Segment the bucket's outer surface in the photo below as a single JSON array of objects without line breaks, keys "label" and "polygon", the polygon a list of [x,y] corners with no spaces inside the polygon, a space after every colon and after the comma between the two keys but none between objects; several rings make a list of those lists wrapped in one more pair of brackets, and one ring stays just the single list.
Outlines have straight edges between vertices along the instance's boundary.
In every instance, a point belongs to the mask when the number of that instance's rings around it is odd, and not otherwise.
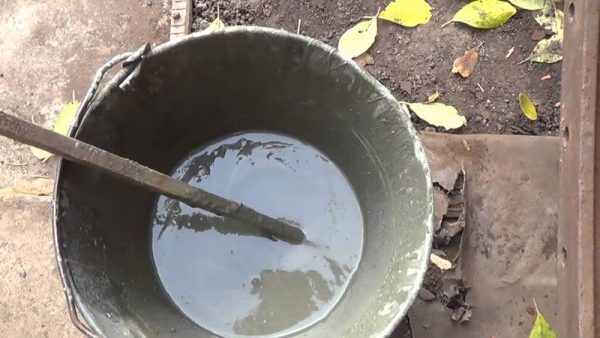
[{"label": "bucket's outer surface", "polygon": [[[344,297],[326,318],[309,328],[293,335],[299,337],[385,337],[391,333],[416,297],[427,267],[432,237],[432,191],[426,159],[407,112],[381,84],[351,61],[340,56],[336,50],[313,39],[279,30],[254,27],[232,27],[213,34],[197,34],[156,47],[139,64],[126,68],[104,87],[72,133],[74,137],[167,173],[192,149],[230,133],[248,130],[266,130],[291,135],[315,145],[339,166],[352,184],[364,213],[365,237],[362,260]],[[180,312],[164,292],[154,268],[150,248],[150,216],[156,196],[142,189],[67,161],[62,161],[55,193],[54,228],[58,260],[66,289],[72,292],[77,308],[91,329],[99,335],[109,337],[216,337],[212,333],[196,325]]]}]

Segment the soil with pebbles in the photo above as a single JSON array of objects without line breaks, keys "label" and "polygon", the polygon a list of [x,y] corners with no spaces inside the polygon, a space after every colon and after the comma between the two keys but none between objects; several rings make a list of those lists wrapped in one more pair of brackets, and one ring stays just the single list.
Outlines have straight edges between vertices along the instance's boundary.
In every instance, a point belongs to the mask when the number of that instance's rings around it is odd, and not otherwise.
[{"label": "soil with pebbles", "polygon": [[[431,94],[437,91],[441,94],[440,101],[455,106],[467,119],[467,125],[453,133],[476,133],[556,135],[559,127],[560,106],[561,64],[518,63],[527,58],[539,38],[540,28],[533,18],[532,12],[521,10],[502,27],[491,30],[476,30],[460,24],[452,24],[441,28],[465,2],[461,0],[428,0],[433,8],[433,17],[428,24],[408,29],[380,19],[377,40],[369,52],[374,58],[375,64],[366,68],[372,75],[389,88],[399,101],[422,102]],[[221,19],[228,25],[256,25],[280,28],[295,32],[301,19],[301,33],[335,46],[340,36],[365,15],[372,15],[387,4],[386,0],[367,1],[363,0],[194,0],[193,19],[193,31],[201,30],[217,17],[217,3]],[[467,50],[479,46],[480,59],[472,75],[465,79],[450,72],[453,61]],[[530,121],[521,112],[518,103],[519,92],[526,92],[538,106],[539,121]],[[413,115],[413,121],[419,130],[444,131],[433,127]],[[505,57],[514,48],[509,58]]]}]

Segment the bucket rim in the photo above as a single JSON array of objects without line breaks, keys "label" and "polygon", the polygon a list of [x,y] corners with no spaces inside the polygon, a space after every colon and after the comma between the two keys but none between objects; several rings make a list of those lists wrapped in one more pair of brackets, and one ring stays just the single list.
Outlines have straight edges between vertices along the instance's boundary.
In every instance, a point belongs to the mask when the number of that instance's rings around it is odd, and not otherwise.
[{"label": "bucket rim", "polygon": [[[317,39],[280,29],[257,26],[230,26],[213,33],[196,32],[176,40],[172,40],[153,47],[148,51],[147,56],[159,55],[167,52],[176,47],[221,35],[246,33],[270,35],[275,37],[293,39],[321,49],[341,59],[345,62],[344,66],[350,67],[361,76],[385,98],[397,108],[399,117],[406,128],[414,146],[414,153],[425,175],[426,193],[426,216],[423,224],[426,228],[425,241],[420,251],[422,255],[419,259],[415,278],[405,299],[401,304],[398,311],[385,327],[377,334],[370,336],[374,338],[382,338],[391,335],[400,322],[407,314],[410,307],[414,302],[423,283],[429,263],[433,237],[433,188],[429,165],[425,152],[416,130],[411,120],[407,103],[398,101],[389,90],[368,72],[359,66],[351,59],[341,54],[337,49]],[[59,194],[63,179],[63,158],[59,157],[57,162],[56,179],[54,185],[52,205],[52,229],[56,263],[66,299],[70,317],[74,325],[84,334],[89,337],[104,336],[87,307],[80,300],[78,292],[74,285],[70,269],[63,257],[59,227],[60,203],[60,198]],[[68,132],[69,137],[77,138],[78,126],[85,122],[89,112],[103,97],[108,95],[111,91],[127,85],[129,78],[135,75],[143,61],[144,56],[137,62],[123,65],[122,69],[99,90],[98,95],[95,95],[85,111],[79,111],[75,117],[75,122]],[[78,313],[83,317],[84,323],[79,320]]]}]

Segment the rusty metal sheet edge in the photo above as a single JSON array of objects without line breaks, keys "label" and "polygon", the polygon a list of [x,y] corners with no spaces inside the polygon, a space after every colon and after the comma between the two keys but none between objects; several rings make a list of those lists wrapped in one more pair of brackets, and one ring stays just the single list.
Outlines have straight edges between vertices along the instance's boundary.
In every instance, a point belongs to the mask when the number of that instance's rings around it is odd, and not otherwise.
[{"label": "rusty metal sheet edge", "polygon": [[170,40],[172,41],[180,39],[186,36],[191,32],[192,17],[192,0],[172,0],[171,9],[170,32]]},{"label": "rusty metal sheet edge", "polygon": [[559,337],[600,337],[600,255],[596,258],[595,251],[600,249],[600,227],[595,231],[600,215],[600,196],[595,196],[596,190],[600,185],[600,134],[597,103],[600,96],[598,84],[599,74],[599,60],[600,0],[566,0],[564,8],[565,12],[564,58],[562,68],[562,92],[561,141],[559,224],[558,237],[558,290],[559,318],[561,322],[557,325]]}]

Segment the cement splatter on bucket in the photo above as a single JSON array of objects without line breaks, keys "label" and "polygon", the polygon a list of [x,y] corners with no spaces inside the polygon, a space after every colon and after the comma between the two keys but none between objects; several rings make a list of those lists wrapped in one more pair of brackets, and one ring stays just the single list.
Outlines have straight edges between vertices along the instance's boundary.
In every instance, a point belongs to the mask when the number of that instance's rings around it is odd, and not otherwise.
[{"label": "cement splatter on bucket", "polygon": [[[74,305],[69,312],[86,334],[111,337],[152,336],[194,337],[285,336],[312,337],[384,337],[391,333],[416,296],[426,270],[431,242],[432,202],[428,166],[407,113],[379,82],[328,46],[309,38],[267,28],[233,27],[211,35],[198,34],[157,47],[128,65],[108,83],[79,117],[79,125],[70,135],[212,192],[244,203],[270,216],[298,225],[307,234],[307,241],[299,246],[277,241],[222,218],[63,160],[55,196],[55,238],[61,273],[67,295]],[[79,323],[75,307],[88,325]]]}]

